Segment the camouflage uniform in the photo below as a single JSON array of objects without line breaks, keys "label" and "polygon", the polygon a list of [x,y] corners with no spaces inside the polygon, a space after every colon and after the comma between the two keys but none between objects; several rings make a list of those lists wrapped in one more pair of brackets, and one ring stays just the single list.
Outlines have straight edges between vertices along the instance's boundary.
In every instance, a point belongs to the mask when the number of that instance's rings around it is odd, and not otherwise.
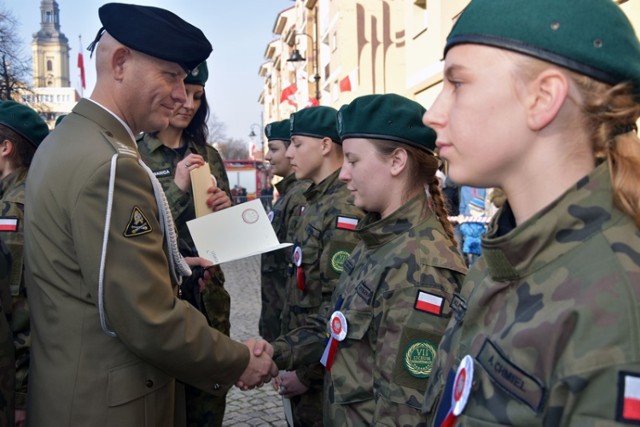
[{"label": "camouflage uniform", "polygon": [[19,168],[3,179],[0,184],[0,193],[1,219],[12,222],[11,226],[0,232],[0,238],[5,244],[11,255],[12,260],[10,274],[7,279],[10,288],[12,305],[10,325],[13,333],[13,341],[15,349],[16,364],[15,403],[17,409],[26,409],[26,402],[28,383],[29,356],[31,343],[30,334],[29,313],[23,274],[24,268],[24,213],[25,183],[27,175],[27,169]]},{"label": "camouflage uniform", "polygon": [[[453,316],[441,343],[432,380],[426,393],[425,408],[437,427],[450,406],[452,378],[464,355],[473,357],[474,373],[469,399],[456,425],[508,425],[571,426],[621,425],[627,408],[624,397],[631,383],[640,381],[640,308],[638,303],[640,296],[640,232],[631,219],[613,206],[609,171],[605,162],[554,202],[521,225],[509,231],[513,218],[506,204],[483,239],[483,255],[471,270],[459,297],[454,299]],[[439,399],[441,387],[446,383],[447,388]]]},{"label": "camouflage uniform", "polygon": [[15,390],[16,392],[15,381],[16,376],[15,361],[14,342],[10,325],[8,319],[11,314],[11,306],[10,287],[9,282],[12,258],[11,260],[11,254],[4,242],[0,239],[0,427],[14,427]]},{"label": "camouflage uniform", "polygon": [[[378,214],[368,214],[358,228],[357,235],[362,240],[345,263],[345,271],[333,295],[332,307],[344,314],[347,321],[347,334],[345,340],[340,342],[331,370],[325,377],[325,397],[330,409],[325,414],[325,426],[392,425],[426,425],[426,418],[420,412],[424,392],[428,382],[437,345],[451,315],[449,304],[454,293],[460,288],[466,269],[464,262],[457,249],[448,239],[439,221],[430,210],[425,216],[426,194],[421,193],[387,218],[381,220]],[[305,327],[275,343],[276,353],[281,355],[280,364],[305,363],[318,359],[324,348],[328,317],[313,316]],[[441,306],[428,309],[417,303],[419,295],[430,294]]]},{"label": "camouflage uniform", "polygon": [[[189,140],[184,154],[165,146],[161,141],[146,133],[138,142],[138,149],[143,160],[159,180],[165,192],[181,242],[181,250],[185,256],[196,256],[196,250],[186,222],[195,218],[195,208],[192,195],[184,192],[175,184],[174,179],[176,165],[190,152],[201,155],[209,164],[212,175],[217,179],[217,186],[231,197],[229,181],[222,158],[212,145],[200,146]],[[202,309],[212,327],[229,336],[230,332],[230,297],[224,286],[224,275],[220,267],[216,266],[209,271],[213,272],[212,280],[208,281],[201,295]],[[186,387],[188,426],[198,427],[205,426],[221,426],[226,404],[226,396],[215,396],[187,385]],[[183,289],[197,289],[197,278],[193,275],[191,279],[185,278],[182,285]],[[194,291],[197,299],[198,292]]]},{"label": "camouflage uniform", "polygon": [[[358,242],[354,231],[338,227],[338,219],[342,217],[362,218],[364,213],[349,201],[350,195],[345,184],[338,179],[340,168],[318,184],[311,186],[304,194],[307,203],[296,227],[294,243],[300,246],[302,251],[301,269],[304,274],[304,290],[299,289],[298,271],[294,268],[287,285],[287,294],[282,316],[281,330],[283,334],[303,325],[308,316],[319,312],[325,315],[329,310],[331,296],[343,268],[343,263]],[[315,364],[297,369],[296,373],[301,382],[309,387],[307,393],[291,398],[295,426],[322,425],[322,403],[323,399],[322,384],[325,368],[317,362]]]},{"label": "camouflage uniform", "polygon": [[[280,250],[266,253],[262,255],[261,264],[261,293],[262,297],[261,314],[259,324],[259,333],[265,340],[270,341],[280,336],[280,318],[286,293],[285,289],[291,266],[291,248],[285,248]],[[309,185],[309,181],[297,181],[294,174],[291,174],[276,184],[279,196],[270,213],[271,223],[280,242],[292,242],[294,238],[295,226],[294,216],[299,219],[298,213],[305,201],[303,194]]]}]

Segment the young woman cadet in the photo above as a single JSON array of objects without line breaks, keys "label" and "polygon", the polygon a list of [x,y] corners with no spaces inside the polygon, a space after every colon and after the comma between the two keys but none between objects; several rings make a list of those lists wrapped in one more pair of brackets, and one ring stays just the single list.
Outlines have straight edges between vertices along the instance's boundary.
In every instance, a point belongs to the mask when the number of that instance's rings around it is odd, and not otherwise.
[{"label": "young woman cadet", "polygon": [[[395,94],[361,96],[341,109],[338,116],[338,129],[343,145],[344,161],[340,176],[353,196],[355,205],[369,212],[355,229],[360,241],[345,264],[341,278],[333,294],[331,311],[310,319],[308,325],[293,331],[274,342],[274,359],[280,368],[289,368],[318,359],[326,348],[326,355],[321,358],[327,369],[325,376],[325,426],[399,425],[426,425],[420,410],[424,391],[429,380],[437,346],[451,314],[449,306],[452,296],[459,288],[466,272],[465,263],[458,252],[436,176],[439,160],[434,156],[435,133],[420,122],[425,109],[415,102]],[[331,332],[331,338],[325,347],[326,332]]]},{"label": "young woman cadet", "polygon": [[440,155],[449,162],[449,174],[456,183],[482,187],[501,187],[508,198],[481,242],[483,255],[471,270],[460,294],[454,301],[454,314],[440,346],[432,380],[426,395],[425,409],[436,425],[478,425],[577,426],[638,424],[640,420],[640,231],[640,145],[635,124],[640,114],[640,43],[623,11],[611,0],[473,0],[456,22],[445,44],[444,87],[430,110],[425,115],[424,122],[436,130]]}]

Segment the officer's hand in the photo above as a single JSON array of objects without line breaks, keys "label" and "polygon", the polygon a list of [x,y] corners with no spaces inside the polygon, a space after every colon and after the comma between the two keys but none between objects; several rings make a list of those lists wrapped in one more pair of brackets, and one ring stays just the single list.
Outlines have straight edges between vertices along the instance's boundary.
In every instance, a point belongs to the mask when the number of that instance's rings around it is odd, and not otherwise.
[{"label": "officer's hand", "polygon": [[177,186],[184,192],[190,192],[191,179],[190,176],[190,171],[204,165],[205,162],[203,157],[201,155],[190,153],[176,165],[176,169],[174,177],[174,181]]},{"label": "officer's hand", "polygon": [[308,389],[308,387],[301,383],[295,371],[283,371],[280,375],[280,380],[279,393],[284,397],[289,398],[306,393]]},{"label": "officer's hand", "polygon": [[[276,366],[269,355],[269,344],[261,340],[257,341],[252,339],[245,342],[250,352],[250,359],[247,367],[236,383],[236,386],[244,390],[260,387],[271,380],[274,376],[278,375],[278,370]],[[258,345],[258,349],[254,348]],[[271,348],[271,353],[274,351]]]},{"label": "officer's hand", "polygon": [[207,206],[214,212],[230,207],[233,204],[227,193],[222,190],[217,186],[213,186],[208,189],[209,196],[207,200]]}]

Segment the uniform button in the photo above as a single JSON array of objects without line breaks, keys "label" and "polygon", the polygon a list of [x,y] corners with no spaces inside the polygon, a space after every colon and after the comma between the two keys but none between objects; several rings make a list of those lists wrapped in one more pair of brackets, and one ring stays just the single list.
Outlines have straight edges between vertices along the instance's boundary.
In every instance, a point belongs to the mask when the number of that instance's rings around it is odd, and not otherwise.
[{"label": "uniform button", "polygon": [[149,379],[147,380],[146,380],[145,384],[147,388],[150,388],[154,386],[154,384],[153,380]]},{"label": "uniform button", "polygon": [[212,388],[213,388],[214,391],[216,391],[220,389],[220,385],[217,383],[215,384],[214,384]]},{"label": "uniform button", "polygon": [[113,137],[113,133],[109,131],[106,131],[106,135],[110,137]]}]

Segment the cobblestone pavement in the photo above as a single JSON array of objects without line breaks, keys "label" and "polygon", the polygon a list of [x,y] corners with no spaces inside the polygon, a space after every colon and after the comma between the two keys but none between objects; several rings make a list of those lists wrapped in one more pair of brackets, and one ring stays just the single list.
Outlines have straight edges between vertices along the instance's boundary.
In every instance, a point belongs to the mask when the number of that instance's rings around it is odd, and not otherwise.
[{"label": "cobblestone pavement", "polygon": [[[258,321],[261,307],[260,288],[260,255],[221,265],[226,279],[225,285],[231,297],[231,338],[243,342],[248,339],[258,337]],[[282,406],[282,399],[273,389],[269,383],[262,388],[243,392],[233,386],[228,395],[223,426],[245,427],[252,426],[273,426],[286,427]]]}]

